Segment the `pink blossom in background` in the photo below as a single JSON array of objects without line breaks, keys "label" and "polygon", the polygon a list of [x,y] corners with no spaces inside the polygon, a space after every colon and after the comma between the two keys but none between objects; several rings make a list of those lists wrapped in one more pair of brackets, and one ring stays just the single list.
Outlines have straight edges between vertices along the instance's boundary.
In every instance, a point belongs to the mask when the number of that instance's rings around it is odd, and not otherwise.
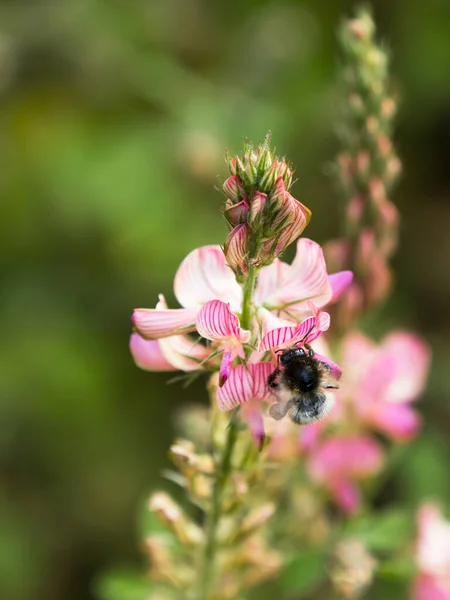
[{"label": "pink blossom in background", "polygon": [[432,503],[425,503],[419,510],[417,516],[418,535],[416,544],[415,557],[418,573],[413,585],[412,596],[413,600],[450,600],[450,522],[444,518],[439,507]]},{"label": "pink blossom in background", "polygon": [[317,443],[307,459],[307,468],[312,479],[323,484],[329,491],[343,511],[351,513],[358,508],[360,502],[358,488],[355,481],[377,474],[383,466],[383,451],[381,445],[371,438],[360,435],[350,435],[348,436],[331,438]]},{"label": "pink blossom in background", "polygon": [[412,333],[400,331],[387,335],[378,346],[360,332],[352,332],[344,340],[342,356],[342,364],[345,374],[339,395],[344,403],[351,404],[358,418],[365,424],[376,429],[398,442],[407,440],[416,433],[420,425],[420,418],[410,404],[422,393],[426,380],[430,359],[430,351],[423,341]]}]

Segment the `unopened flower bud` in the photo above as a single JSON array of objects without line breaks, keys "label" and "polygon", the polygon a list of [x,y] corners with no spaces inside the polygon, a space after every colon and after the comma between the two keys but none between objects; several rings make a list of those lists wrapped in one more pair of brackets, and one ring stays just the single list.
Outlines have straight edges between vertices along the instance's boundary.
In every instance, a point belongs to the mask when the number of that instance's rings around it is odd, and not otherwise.
[{"label": "unopened flower bud", "polygon": [[374,24],[370,16],[365,13],[358,18],[350,20],[347,25],[349,33],[359,40],[364,41],[369,41],[372,37],[374,33]]},{"label": "unopened flower bud", "polygon": [[385,135],[383,135],[378,138],[377,143],[380,155],[384,158],[388,156],[392,151],[392,143],[389,137]]},{"label": "unopened flower bud", "polygon": [[258,147],[256,167],[257,168],[258,176],[261,177],[269,169],[272,164],[272,154],[268,146],[268,145]]},{"label": "unopened flower bud", "polygon": [[238,275],[244,275],[247,271],[246,261],[247,253],[247,243],[249,232],[249,228],[247,224],[239,224],[229,234],[226,239],[224,245],[224,252],[227,263],[233,271]]},{"label": "unopened flower bud", "polygon": [[381,113],[384,119],[390,119],[394,116],[396,109],[396,105],[393,99],[389,97],[387,97],[382,100],[381,107]]},{"label": "unopened flower bud", "polygon": [[180,583],[178,572],[178,568],[175,566],[173,558],[170,551],[170,543],[166,537],[161,535],[154,535],[146,537],[144,548],[150,560],[150,575],[154,580],[163,581],[167,581],[173,584],[177,587]]},{"label": "unopened flower bud", "polygon": [[235,532],[234,542],[241,540],[249,536],[258,529],[263,526],[274,513],[276,509],[275,505],[272,503],[267,503],[250,512],[239,525],[238,531]]},{"label": "unopened flower bud", "polygon": [[372,115],[367,118],[366,122],[366,126],[367,130],[370,134],[374,135],[378,134],[379,130],[379,123],[378,119],[374,116]]},{"label": "unopened flower bud", "polygon": [[365,176],[368,172],[370,165],[370,157],[368,152],[366,151],[361,151],[357,154],[356,159],[356,163],[359,174]]},{"label": "unopened flower bud", "polygon": [[369,183],[369,187],[372,200],[378,205],[382,204],[386,199],[386,190],[383,181],[379,178],[373,178]]},{"label": "unopened flower bud", "polygon": [[292,171],[289,165],[284,161],[274,160],[271,166],[260,179],[258,187],[262,191],[268,193],[273,189],[279,179],[281,178],[284,184],[286,190],[288,190],[292,184]]},{"label": "unopened flower bud", "polygon": [[228,222],[234,227],[239,224],[247,222],[247,217],[249,209],[249,206],[245,197],[240,203],[234,204],[228,199],[225,205],[224,215]]},{"label": "unopened flower bud", "polygon": [[387,182],[390,186],[396,181],[400,174],[402,169],[401,161],[396,156],[392,156],[392,157],[388,159],[386,166],[386,173]]},{"label": "unopened flower bud", "polygon": [[343,597],[350,600],[356,600],[362,596],[372,582],[376,565],[376,561],[369,553],[363,543],[356,539],[347,539],[338,544],[333,555],[330,576],[334,589]]},{"label": "unopened flower bud", "polygon": [[257,191],[254,196],[252,200],[249,214],[248,218],[248,222],[251,228],[255,230],[259,228],[263,225],[264,219],[264,212],[266,207],[267,201],[267,194]]},{"label": "unopened flower bud", "polygon": [[174,502],[170,496],[163,492],[156,492],[151,497],[148,504],[149,510],[157,515],[163,523],[171,529],[182,543],[189,544],[200,544],[203,540],[203,534],[200,528],[187,518],[183,513],[180,507]]},{"label": "unopened flower bud", "polygon": [[232,175],[226,179],[223,185],[223,190],[226,195],[230,199],[234,202],[239,202],[245,195],[245,189],[243,184],[240,178],[236,175]]},{"label": "unopened flower bud", "polygon": [[362,115],[364,111],[364,104],[362,99],[360,95],[355,93],[351,93],[348,99],[348,101],[349,105],[354,112],[358,115]]},{"label": "unopened flower bud", "polygon": [[362,217],[363,211],[364,213],[365,203],[364,198],[360,195],[355,195],[350,201],[347,207],[347,219],[350,224],[354,227],[358,225]]}]

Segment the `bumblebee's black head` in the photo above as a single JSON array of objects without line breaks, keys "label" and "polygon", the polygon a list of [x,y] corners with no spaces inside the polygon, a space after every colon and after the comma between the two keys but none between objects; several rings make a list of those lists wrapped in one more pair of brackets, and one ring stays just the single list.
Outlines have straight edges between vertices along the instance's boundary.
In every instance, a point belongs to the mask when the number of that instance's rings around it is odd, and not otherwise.
[{"label": "bumblebee's black head", "polygon": [[280,361],[281,365],[285,366],[286,365],[297,358],[300,358],[306,356],[305,350],[303,348],[295,347],[290,349],[286,350],[281,353],[279,361]]}]

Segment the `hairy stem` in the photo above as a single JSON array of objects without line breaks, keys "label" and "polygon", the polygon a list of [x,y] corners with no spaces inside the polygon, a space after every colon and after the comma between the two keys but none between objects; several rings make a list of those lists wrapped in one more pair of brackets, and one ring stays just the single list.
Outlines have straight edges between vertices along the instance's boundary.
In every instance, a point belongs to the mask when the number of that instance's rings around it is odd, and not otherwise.
[{"label": "hairy stem", "polygon": [[[210,600],[214,594],[215,572],[217,549],[217,529],[221,517],[223,504],[223,494],[233,469],[232,458],[238,434],[238,413],[239,409],[235,409],[228,427],[225,443],[217,460],[216,473],[210,510],[207,520],[207,528],[202,569],[200,576],[200,600]],[[252,298],[256,282],[257,268],[251,265],[244,285],[241,324],[244,329],[250,328],[252,319]]]}]

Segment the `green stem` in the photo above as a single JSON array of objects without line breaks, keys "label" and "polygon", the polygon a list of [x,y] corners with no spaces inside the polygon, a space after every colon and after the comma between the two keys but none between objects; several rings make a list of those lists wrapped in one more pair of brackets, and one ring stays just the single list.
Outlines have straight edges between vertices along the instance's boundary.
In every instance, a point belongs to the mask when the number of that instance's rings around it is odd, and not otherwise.
[{"label": "green stem", "polygon": [[[233,469],[232,460],[234,450],[238,435],[238,413],[239,409],[235,409],[228,427],[226,440],[222,450],[222,454],[218,461],[210,511],[207,521],[207,530],[200,584],[200,595],[199,600],[209,600],[214,593],[215,569],[217,550],[217,529],[221,517],[223,505],[223,494]],[[252,298],[256,282],[257,268],[251,265],[244,286],[241,325],[244,329],[250,329],[252,320]]]}]

